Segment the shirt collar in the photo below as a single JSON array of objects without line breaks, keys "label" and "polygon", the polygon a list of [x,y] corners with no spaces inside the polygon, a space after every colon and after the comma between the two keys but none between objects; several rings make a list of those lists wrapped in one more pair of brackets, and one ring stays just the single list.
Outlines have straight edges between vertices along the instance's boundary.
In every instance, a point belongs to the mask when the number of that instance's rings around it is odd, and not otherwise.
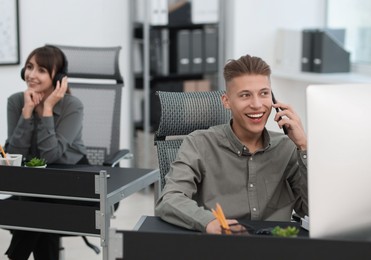
[{"label": "shirt collar", "polygon": [[[232,146],[233,151],[239,156],[246,155],[251,155],[251,153],[249,152],[247,147],[241,143],[241,142],[238,138],[233,131],[231,126],[233,121],[233,119],[231,119],[229,123],[225,125],[226,134]],[[264,128],[263,133],[263,149],[259,151],[263,152],[267,150],[270,146],[270,143],[271,139],[269,133],[266,128]]]}]

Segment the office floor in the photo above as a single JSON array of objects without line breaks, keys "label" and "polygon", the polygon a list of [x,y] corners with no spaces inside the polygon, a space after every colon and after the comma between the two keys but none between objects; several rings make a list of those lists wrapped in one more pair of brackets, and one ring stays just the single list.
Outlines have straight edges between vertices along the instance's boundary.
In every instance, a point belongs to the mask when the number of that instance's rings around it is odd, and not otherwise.
[{"label": "office floor", "polygon": [[[153,187],[148,187],[122,200],[119,207],[115,213],[115,217],[111,221],[111,227],[121,230],[131,230],[139,220],[142,215],[154,215],[154,191]],[[86,246],[82,238],[78,236],[73,237],[64,237],[62,240],[63,247],[65,248],[65,260],[83,260],[87,259],[92,260],[102,260],[102,254],[97,255],[95,252]],[[135,154],[134,152],[135,164],[133,167],[144,168],[151,168],[153,169],[158,168],[158,165],[156,149],[153,145],[153,134],[150,134],[148,147],[151,149],[148,151],[143,151],[145,137],[143,137],[143,132],[138,131],[135,140]],[[0,229],[0,260],[8,259],[4,254],[9,244],[11,237],[9,231]],[[100,239],[97,237],[88,237],[89,241],[98,246],[100,246]],[[141,160],[144,156],[144,152],[147,152],[147,158],[149,158],[147,165],[143,165]],[[32,255],[29,260],[33,260]]]}]

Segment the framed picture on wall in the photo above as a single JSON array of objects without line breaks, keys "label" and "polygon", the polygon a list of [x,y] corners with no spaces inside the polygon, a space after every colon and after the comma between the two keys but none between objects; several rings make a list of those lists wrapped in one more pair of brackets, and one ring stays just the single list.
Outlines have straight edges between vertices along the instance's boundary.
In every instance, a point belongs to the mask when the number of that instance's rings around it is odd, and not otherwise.
[{"label": "framed picture on wall", "polygon": [[1,12],[0,19],[0,65],[14,65],[20,63],[19,50],[20,49],[19,42],[19,20],[18,13],[19,15],[18,4],[18,0],[0,0],[0,8]]}]

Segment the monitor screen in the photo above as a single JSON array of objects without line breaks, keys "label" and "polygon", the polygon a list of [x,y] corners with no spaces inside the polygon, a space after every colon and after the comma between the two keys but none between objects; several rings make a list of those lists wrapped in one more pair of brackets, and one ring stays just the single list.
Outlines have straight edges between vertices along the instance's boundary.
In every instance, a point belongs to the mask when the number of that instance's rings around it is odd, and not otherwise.
[{"label": "monitor screen", "polygon": [[310,236],[314,238],[351,238],[371,240],[371,84],[366,85],[354,84],[337,85],[312,85],[307,88],[307,121],[308,143],[308,172],[309,204],[309,220]]}]

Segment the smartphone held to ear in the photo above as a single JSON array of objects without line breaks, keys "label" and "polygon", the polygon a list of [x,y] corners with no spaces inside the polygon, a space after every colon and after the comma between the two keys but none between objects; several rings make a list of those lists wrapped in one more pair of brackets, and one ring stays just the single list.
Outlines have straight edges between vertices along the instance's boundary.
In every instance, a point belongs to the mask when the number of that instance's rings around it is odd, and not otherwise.
[{"label": "smartphone held to ear", "polygon": [[[273,104],[276,104],[277,102],[273,93],[274,92],[271,92]],[[282,128],[284,133],[285,134],[287,135],[288,133],[287,128],[284,124]],[[275,109],[277,113],[279,112],[279,108],[275,108]],[[281,118],[283,117],[279,117],[279,120],[283,119]]]}]

